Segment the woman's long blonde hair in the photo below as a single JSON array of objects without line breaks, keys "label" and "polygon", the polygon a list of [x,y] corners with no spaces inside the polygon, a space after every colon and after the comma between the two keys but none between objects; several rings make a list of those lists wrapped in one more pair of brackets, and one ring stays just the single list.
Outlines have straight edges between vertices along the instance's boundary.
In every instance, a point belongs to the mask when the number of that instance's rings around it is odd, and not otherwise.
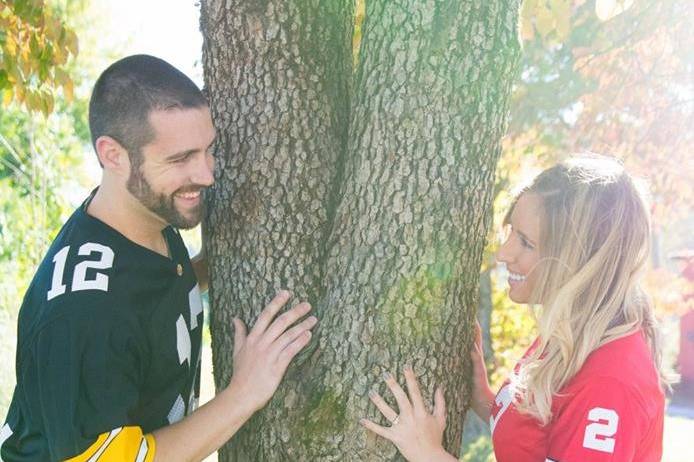
[{"label": "woman's long blonde hair", "polygon": [[649,256],[650,234],[649,215],[641,192],[620,163],[612,158],[591,155],[571,158],[541,173],[521,194],[533,193],[540,198],[544,210],[539,247],[541,261],[535,270],[539,272],[532,297],[542,305],[537,314],[539,341],[537,348],[522,363],[514,381],[518,397],[517,408],[546,424],[551,420],[551,400],[581,368],[589,354],[606,343],[642,329],[651,349],[653,360],[662,382],[666,382],[660,366],[660,347],[651,304],[639,287],[638,280]]}]

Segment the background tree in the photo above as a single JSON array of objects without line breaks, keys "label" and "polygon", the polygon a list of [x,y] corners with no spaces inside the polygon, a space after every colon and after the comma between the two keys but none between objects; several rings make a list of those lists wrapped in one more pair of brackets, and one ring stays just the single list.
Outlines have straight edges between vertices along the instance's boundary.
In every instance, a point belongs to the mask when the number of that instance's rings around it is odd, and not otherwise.
[{"label": "background tree", "polygon": [[[691,76],[694,36],[691,32],[694,12],[685,0],[642,1],[598,0],[525,0],[522,7],[521,32],[523,39],[522,71],[513,91],[509,130],[505,137],[502,157],[498,165],[494,206],[495,214],[493,230],[498,230],[510,202],[509,188],[526,181],[541,169],[572,153],[590,151],[610,154],[622,159],[630,170],[645,179],[650,189],[655,235],[652,266],[646,273],[645,283],[661,317],[688,309],[682,295],[691,292],[691,285],[669,267],[666,257],[669,251],[694,246],[691,236],[692,196],[691,179],[694,175],[691,159],[694,85]],[[484,258],[483,274],[490,269],[492,291],[482,295],[480,319],[492,318],[487,336],[495,353],[488,364],[492,382],[498,384],[505,378],[534,336],[534,324],[531,311],[510,302],[505,294],[504,271],[496,268],[493,257],[498,242],[492,233]],[[488,426],[466,423],[467,460],[483,461],[490,457],[491,447],[483,438],[475,443],[480,434],[488,434]]]},{"label": "background tree", "polygon": [[211,268],[212,335],[217,387],[225,386],[231,374],[231,317],[238,314],[249,324],[276,289],[289,286],[299,299],[308,299],[321,320],[311,350],[299,360],[271,403],[221,452],[221,460],[391,460],[396,449],[368,435],[358,425],[358,418],[377,413],[368,403],[368,390],[381,384],[380,374],[411,362],[421,374],[425,390],[432,391],[434,383],[446,387],[450,417],[445,446],[457,452],[468,389],[466,380],[481,255],[489,223],[494,171],[506,122],[509,96],[520,51],[517,36],[518,2],[428,1],[367,1],[357,60],[352,53],[354,16],[352,1],[268,2],[259,3],[208,1],[202,3],[203,57],[207,87],[219,136],[217,183],[207,194],[206,248]]},{"label": "background tree", "polygon": [[90,38],[85,0],[69,0],[57,2],[9,1],[0,3],[0,151],[0,277],[0,370],[0,418],[4,418],[14,386],[15,378],[14,369],[16,333],[16,315],[31,277],[52,240],[79,200],[89,181],[82,168],[89,139],[87,120],[87,89],[82,88],[82,81],[93,82],[93,53],[81,53],[78,58],[75,30],[79,30],[83,38]]}]

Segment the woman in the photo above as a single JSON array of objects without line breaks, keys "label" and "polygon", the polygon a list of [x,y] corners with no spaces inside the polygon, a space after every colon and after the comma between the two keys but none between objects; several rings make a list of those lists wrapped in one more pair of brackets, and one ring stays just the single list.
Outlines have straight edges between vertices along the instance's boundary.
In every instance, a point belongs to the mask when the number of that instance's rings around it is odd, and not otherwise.
[{"label": "woman", "polygon": [[[652,309],[639,288],[638,277],[648,258],[649,224],[646,206],[632,179],[614,159],[596,156],[572,158],[541,173],[515,200],[505,220],[509,233],[496,258],[507,266],[510,298],[515,302],[541,305],[537,314],[538,336],[495,396],[490,390],[484,365],[479,329],[472,357],[474,368],[472,410],[489,423],[497,462],[598,461],[660,461],[662,446],[665,381],[659,367],[660,355]],[[402,454],[410,461],[456,461],[441,445],[445,421],[445,408],[441,390],[436,390],[433,414],[426,411],[412,368],[404,368],[410,398],[390,375],[385,381],[397,400],[399,415],[375,392],[370,398],[392,425],[385,428],[364,419],[362,425],[395,443]]]}]

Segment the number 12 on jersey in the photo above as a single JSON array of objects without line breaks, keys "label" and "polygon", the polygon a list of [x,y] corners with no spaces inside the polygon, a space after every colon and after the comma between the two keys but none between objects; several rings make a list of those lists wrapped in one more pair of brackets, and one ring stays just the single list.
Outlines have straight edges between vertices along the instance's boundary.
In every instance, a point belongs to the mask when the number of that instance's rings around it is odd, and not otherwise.
[{"label": "number 12 on jersey", "polygon": [[[78,255],[83,256],[90,256],[95,253],[101,256],[98,260],[89,260],[83,261],[77,264],[74,269],[71,287],[71,291],[94,290],[108,291],[108,276],[98,271],[93,279],[87,279],[87,270],[92,269],[101,270],[111,268],[113,264],[114,256],[113,250],[109,247],[96,243],[90,243],[82,244],[78,251]],[[53,256],[54,268],[51,287],[47,294],[47,301],[65,293],[67,288],[63,281],[67,258],[70,250],[70,246],[65,246]]]}]

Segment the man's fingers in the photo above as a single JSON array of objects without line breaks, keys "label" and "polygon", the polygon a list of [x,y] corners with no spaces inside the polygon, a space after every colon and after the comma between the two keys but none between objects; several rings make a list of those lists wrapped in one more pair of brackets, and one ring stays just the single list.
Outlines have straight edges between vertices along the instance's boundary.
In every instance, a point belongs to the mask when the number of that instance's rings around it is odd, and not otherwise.
[{"label": "man's fingers", "polygon": [[398,417],[398,413],[390,407],[380,395],[380,394],[373,390],[369,392],[369,397],[371,400],[381,413],[388,421],[392,422]]},{"label": "man's fingers", "polygon": [[400,414],[407,413],[411,413],[412,407],[408,398],[404,391],[397,382],[394,378],[393,375],[388,372],[384,372],[384,379],[388,387],[391,391],[395,398],[398,405],[399,411]]},{"label": "man's fingers", "polygon": [[290,292],[282,289],[265,308],[261,313],[252,329],[251,334],[258,336],[262,336],[265,331],[281,308],[286,304],[290,297]]},{"label": "man's fingers", "polygon": [[238,318],[233,318],[234,332],[234,354],[236,354],[242,347],[245,342],[246,338],[246,328],[244,323]]},{"label": "man's fingers", "polygon": [[434,405],[433,414],[437,419],[442,426],[445,426],[446,420],[446,411],[444,395],[442,388],[438,387],[436,390],[434,396]]},{"label": "man's fingers", "polygon": [[305,331],[285,348],[280,352],[277,363],[283,374],[291,361],[309,342],[312,336],[311,331]]},{"label": "man's fingers", "polygon": [[295,322],[309,312],[311,308],[308,303],[304,302],[287,311],[274,320],[262,336],[263,340],[267,345],[273,342],[279,337]]},{"label": "man's fingers", "polygon": [[409,395],[411,401],[414,409],[418,411],[425,411],[424,403],[422,397],[418,382],[414,373],[412,366],[406,365],[404,368],[404,374]]},{"label": "man's fingers", "polygon": [[360,424],[369,430],[384,438],[388,439],[389,441],[393,441],[393,436],[391,431],[388,427],[383,427],[374,423],[367,419],[361,419]]},{"label": "man's fingers", "polygon": [[290,344],[305,332],[309,330],[316,325],[318,319],[314,316],[310,316],[281,335],[274,343],[272,348],[278,353],[285,349]]}]

